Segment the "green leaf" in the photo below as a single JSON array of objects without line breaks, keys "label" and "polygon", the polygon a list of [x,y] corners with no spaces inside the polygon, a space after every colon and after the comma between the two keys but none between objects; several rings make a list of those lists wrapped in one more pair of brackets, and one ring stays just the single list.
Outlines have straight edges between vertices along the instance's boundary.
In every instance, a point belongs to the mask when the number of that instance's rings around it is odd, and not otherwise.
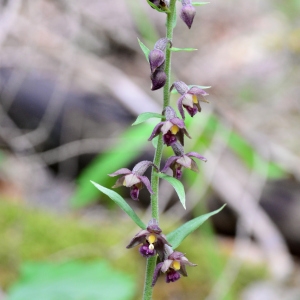
[{"label": "green leaf", "polygon": [[170,176],[163,173],[158,173],[158,176],[163,179],[168,181],[174,188],[184,208],[185,209],[186,209],[185,200],[185,193],[183,184],[178,180]]},{"label": "green leaf", "polygon": [[145,229],[146,229],[147,226],[144,224],[136,214],[134,211],[122,197],[117,193],[98,184],[92,181],[91,182],[95,187],[114,201],[123,211],[127,213],[127,214],[140,228]]},{"label": "green leaf", "polygon": [[164,118],[164,116],[160,114],[156,113],[148,112],[146,112],[141,114],[137,117],[136,121],[131,125],[134,126],[132,125],[137,125],[144,122],[149,119],[152,118],[160,118],[160,119]]},{"label": "green leaf", "polygon": [[149,62],[149,54],[151,50],[145,45],[141,42],[139,38],[138,39],[138,40],[140,47],[142,50],[145,56],[147,61]]},{"label": "green leaf", "polygon": [[192,2],[192,5],[195,6],[200,6],[211,3],[209,2]]},{"label": "green leaf", "polygon": [[199,50],[195,48],[179,48],[173,47],[169,49],[174,52],[187,51],[187,52]]},{"label": "green leaf", "polygon": [[220,209],[214,211],[200,216],[189,221],[167,235],[167,239],[174,249],[178,247],[185,238],[194,231],[200,226],[210,217],[216,214],[222,210],[226,205],[225,203]]},{"label": "green leaf", "polygon": [[132,300],[136,292],[133,278],[122,272],[113,269],[113,267],[106,262],[102,261],[86,262],[71,261],[66,263],[57,264],[46,262],[31,262],[24,263],[21,267],[21,277],[9,290],[7,299],[12,300],[34,300],[32,299],[53,300],[69,299],[76,300],[87,299],[92,300],[99,299],[122,300]]}]

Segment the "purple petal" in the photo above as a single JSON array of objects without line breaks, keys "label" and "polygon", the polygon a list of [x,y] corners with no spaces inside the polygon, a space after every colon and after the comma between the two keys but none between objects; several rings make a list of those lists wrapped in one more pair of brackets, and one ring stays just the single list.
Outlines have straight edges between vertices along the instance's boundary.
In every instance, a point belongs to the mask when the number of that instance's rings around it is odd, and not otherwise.
[{"label": "purple petal", "polygon": [[191,5],[187,4],[188,5],[183,5],[181,10],[180,15],[181,19],[185,22],[189,29],[191,28],[196,12],[195,8]]},{"label": "purple petal", "polygon": [[148,168],[148,167],[152,166],[156,168],[157,170],[157,167],[152,163],[154,162],[148,161],[142,161],[135,165],[135,166],[132,170],[132,172],[138,175],[143,175]]},{"label": "purple petal", "polygon": [[148,140],[149,141],[150,141],[155,137],[158,135],[159,135],[161,127],[162,127],[165,122],[164,121],[159,123],[158,123],[153,130],[152,134],[151,135]]},{"label": "purple petal", "polygon": [[205,96],[210,95],[207,92],[196,86],[193,86],[193,88],[192,86],[188,92],[189,94],[198,95]]},{"label": "purple petal", "polygon": [[148,55],[150,65],[151,73],[154,73],[157,68],[161,66],[164,62],[165,60],[165,56],[164,52],[158,49],[154,49],[149,53],[149,57]]},{"label": "purple petal", "polygon": [[167,283],[174,282],[180,279],[180,277],[181,277],[179,272],[172,269],[166,274],[166,281]]},{"label": "purple petal", "polygon": [[177,160],[178,158],[178,156],[172,156],[168,158],[164,167],[161,171],[162,172],[166,172],[168,168],[170,168],[173,162]]},{"label": "purple petal", "polygon": [[183,128],[185,128],[185,124],[183,120],[182,120],[177,117],[170,119],[170,122],[175,125],[182,129]]},{"label": "purple petal", "polygon": [[152,283],[152,287],[154,286],[157,280],[160,273],[161,268],[163,264],[163,262],[159,262],[161,263],[158,263],[154,271]]},{"label": "purple petal", "polygon": [[169,120],[177,117],[175,110],[170,106],[168,106],[165,108],[165,112],[166,120]]},{"label": "purple petal", "polygon": [[185,97],[185,94],[183,94],[178,100],[177,104],[178,108],[179,111],[183,119],[185,119],[185,116],[183,108],[183,103],[182,103]]},{"label": "purple petal", "polygon": [[128,249],[136,246],[140,244],[145,242],[146,238],[146,236],[150,233],[146,230],[144,230],[140,231],[138,234],[137,233],[134,237],[126,247]]},{"label": "purple petal", "polygon": [[126,168],[122,168],[118,170],[113,173],[107,175],[111,177],[112,177],[120,175],[124,175],[132,173],[130,172],[132,171]]},{"label": "purple petal", "polygon": [[190,157],[194,157],[205,162],[208,160],[203,156],[198,153],[194,152],[190,152],[185,154]]},{"label": "purple petal", "polygon": [[146,187],[150,193],[150,194],[154,194],[153,193],[149,179],[145,176],[138,176],[138,177],[141,181]]},{"label": "purple petal", "polygon": [[177,82],[173,82],[175,83],[173,84],[176,89],[178,92],[179,93],[182,95],[188,92],[189,88],[184,82],[180,81],[175,81]]}]

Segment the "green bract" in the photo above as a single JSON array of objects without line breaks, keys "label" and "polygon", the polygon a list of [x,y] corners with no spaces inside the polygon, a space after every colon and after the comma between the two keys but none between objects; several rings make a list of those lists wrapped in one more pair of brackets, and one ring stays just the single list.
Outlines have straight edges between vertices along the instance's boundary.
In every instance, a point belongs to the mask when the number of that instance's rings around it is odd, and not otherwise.
[{"label": "green bract", "polygon": [[185,200],[185,193],[184,188],[181,182],[178,180],[168,175],[162,173],[158,173],[158,176],[163,179],[168,181],[174,188],[180,200],[180,201],[185,209],[186,209]]},{"label": "green bract", "polygon": [[134,211],[122,197],[117,193],[98,184],[92,181],[90,182],[99,190],[103,193],[105,194],[111,199],[125,212],[126,212],[129,217],[142,229],[146,229],[147,226],[144,224],[136,214]]},{"label": "green bract", "polygon": [[136,121],[131,125],[134,126],[132,125],[137,125],[142,123],[146,121],[151,118],[157,118],[164,119],[164,116],[160,114],[156,113],[148,112],[146,112],[141,114],[137,117]]},{"label": "green bract", "polygon": [[173,249],[176,249],[186,237],[194,231],[199,227],[210,217],[216,214],[222,210],[226,205],[225,203],[221,208],[212,212],[202,215],[189,221],[167,235],[167,239],[170,244],[171,244]]}]

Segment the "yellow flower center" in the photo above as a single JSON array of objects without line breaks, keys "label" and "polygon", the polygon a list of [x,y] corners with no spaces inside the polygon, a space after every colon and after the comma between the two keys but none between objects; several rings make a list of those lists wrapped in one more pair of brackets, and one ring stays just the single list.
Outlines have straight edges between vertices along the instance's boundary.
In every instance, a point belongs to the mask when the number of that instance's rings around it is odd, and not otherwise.
[{"label": "yellow flower center", "polygon": [[197,96],[195,95],[192,96],[193,102],[193,103],[197,104],[198,102]]},{"label": "yellow flower center", "polygon": [[180,262],[175,260],[176,261],[173,261],[171,266],[175,271],[176,269],[176,271],[180,269]]},{"label": "yellow flower center", "polygon": [[147,238],[148,241],[150,245],[149,244],[149,249],[152,250],[154,249],[154,247],[153,243],[157,241],[156,235],[154,234],[150,234]]},{"label": "yellow flower center", "polygon": [[170,130],[173,135],[174,133],[174,135],[179,131],[179,127],[177,125],[173,125]]}]

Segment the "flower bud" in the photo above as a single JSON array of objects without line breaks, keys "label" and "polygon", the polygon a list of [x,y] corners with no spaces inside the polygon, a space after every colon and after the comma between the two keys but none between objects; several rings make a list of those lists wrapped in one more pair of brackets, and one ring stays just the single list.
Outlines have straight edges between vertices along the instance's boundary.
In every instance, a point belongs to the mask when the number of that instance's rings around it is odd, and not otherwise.
[{"label": "flower bud", "polygon": [[182,19],[184,21],[189,28],[190,29],[192,25],[194,17],[195,17],[196,11],[194,7],[190,4],[188,4],[184,5],[184,2],[180,13],[181,20]]},{"label": "flower bud", "polygon": [[153,73],[152,73],[150,78],[151,78],[152,83],[151,88],[151,90],[155,90],[159,89],[165,85],[167,77],[164,71],[160,69],[158,69]]},{"label": "flower bud", "polygon": [[150,65],[151,73],[154,73],[158,67],[159,67],[164,63],[165,59],[165,55],[163,51],[159,49],[153,49],[149,54],[149,61]]}]

